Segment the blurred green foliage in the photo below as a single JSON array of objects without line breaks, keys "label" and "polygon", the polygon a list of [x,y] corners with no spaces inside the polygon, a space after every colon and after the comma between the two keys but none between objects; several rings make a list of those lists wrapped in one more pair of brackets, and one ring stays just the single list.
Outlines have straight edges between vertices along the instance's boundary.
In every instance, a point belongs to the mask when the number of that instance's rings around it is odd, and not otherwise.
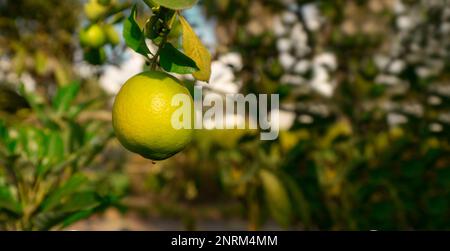
[{"label": "blurred green foliage", "polygon": [[116,204],[127,188],[127,178],[118,172],[105,169],[107,161],[102,162],[103,168],[95,168],[98,163],[95,159],[106,146],[107,142],[113,136],[110,128],[107,121],[100,121],[86,116],[81,123],[80,118],[89,108],[97,106],[99,101],[91,100],[80,103],[74,103],[80,87],[79,83],[73,83],[58,89],[50,102],[37,94],[25,92],[22,85],[21,93],[31,107],[31,114],[23,121],[8,121],[0,118],[0,228],[11,230],[45,230],[66,227],[75,222],[107,207]]},{"label": "blurred green foliage", "polygon": [[[0,91],[0,222],[8,229],[46,229],[63,226],[113,204],[126,193],[147,199],[144,206],[127,203],[129,210],[139,210],[144,216],[176,217],[182,219],[187,229],[196,229],[196,223],[209,218],[242,218],[248,220],[248,230],[262,229],[270,219],[285,229],[367,230],[372,229],[449,229],[450,223],[450,95],[449,91],[450,67],[450,49],[448,4],[444,1],[359,0],[333,1],[254,1],[238,0],[200,1],[200,5],[207,17],[214,20],[217,41],[216,54],[238,53],[242,59],[242,67],[232,68],[236,80],[242,82],[241,93],[280,93],[282,111],[293,113],[295,118],[291,127],[281,131],[279,139],[271,142],[260,141],[255,132],[240,130],[196,131],[196,138],[190,147],[173,158],[157,164],[137,175],[131,191],[127,191],[127,177],[118,171],[126,162],[104,148],[110,125],[97,119],[83,119],[83,113],[103,111],[105,104],[95,105],[93,99],[106,101],[98,87],[94,87],[96,75],[78,85],[69,83],[68,79],[77,79],[72,64],[79,30],[95,25],[105,26],[123,24],[123,10],[129,11],[129,1],[100,1],[94,4],[101,15],[88,14],[89,21],[80,29],[81,21],[76,15],[85,2],[24,0],[0,4],[0,54],[14,63],[14,72],[31,74],[39,83],[36,93]],[[314,90],[315,68],[310,67],[301,72],[285,66],[280,57],[284,53],[311,66],[324,53],[334,54],[336,67],[324,67],[336,86],[332,95],[323,95]],[[86,62],[103,65],[107,62],[104,49],[124,46],[111,44],[98,48],[83,47]],[[279,43],[289,38],[299,26],[306,35],[304,49],[298,50],[293,47],[300,41],[292,41],[288,52],[279,50]],[[311,28],[303,8],[315,6],[320,14],[320,28]],[[410,30],[401,30],[402,22],[411,15],[418,18]],[[141,2],[138,18],[148,17],[149,10]],[[302,79],[303,83],[289,84],[285,77],[293,75]],[[284,32],[276,32],[274,22],[280,19]],[[401,118],[402,123],[390,123],[392,116]],[[379,57],[387,57],[387,63],[381,67]],[[391,69],[400,61],[402,66],[396,71]],[[37,178],[42,179],[42,184],[35,188]],[[20,181],[26,186],[18,188],[15,181]],[[387,79],[395,79],[396,84],[385,83]]]},{"label": "blurred green foliage", "polygon": [[[228,0],[203,2],[208,17],[217,19],[218,53],[238,52],[243,58],[243,69],[235,69],[236,78],[243,81],[242,93],[280,93],[282,100],[282,109],[296,113],[296,118],[307,115],[313,123],[303,123],[297,118],[289,130],[281,131],[279,140],[272,142],[260,142],[258,138],[242,131],[208,131],[198,133],[197,142],[181,156],[163,163],[164,168],[150,174],[149,181],[156,194],[172,195],[180,204],[201,205],[206,201],[215,201],[226,216],[233,202],[225,206],[219,201],[236,201],[238,206],[231,210],[249,220],[249,229],[260,229],[270,217],[286,228],[351,230],[388,229],[448,229],[450,225],[450,168],[449,121],[444,119],[450,108],[449,93],[441,90],[449,87],[449,35],[438,30],[448,21],[444,0],[433,5],[422,2],[404,2],[405,10],[401,13],[394,13],[393,1],[289,1],[286,5],[273,1],[250,1]],[[288,52],[299,61],[304,60],[314,63],[315,56],[323,52],[332,52],[337,60],[337,69],[327,71],[337,82],[337,87],[331,97],[319,95],[307,84],[299,85],[284,84],[282,76],[291,73],[280,65],[277,42],[284,38],[273,33],[273,20],[287,12],[293,13],[297,21],[285,21],[285,28],[300,24],[306,33],[308,50],[303,55],[296,55],[294,50]],[[405,15],[408,9],[422,13],[425,17],[412,33],[401,33],[395,21]],[[302,7],[313,3],[325,18],[320,30],[309,29]],[[443,66],[430,76],[420,76],[417,69],[433,60],[441,62]],[[384,69],[375,64],[377,56],[391,53],[391,48],[397,48],[396,42],[401,46]],[[396,76],[400,84],[391,86],[380,82],[380,75]],[[393,112],[406,117],[406,123],[390,124],[388,118]],[[388,68],[398,59],[407,65],[398,73],[391,73]],[[299,75],[308,83],[315,76],[311,70]],[[424,109],[420,115],[407,108],[412,103]],[[202,220],[202,214],[193,212],[189,216],[193,222]],[[432,53],[433,41],[439,41],[440,54]],[[405,83],[409,86],[401,92],[397,89]],[[429,103],[430,98],[439,100],[438,104]],[[440,130],[431,130],[436,122]],[[186,217],[186,211],[180,211],[180,217]],[[414,62],[413,53],[421,55]],[[413,52],[408,51],[414,46],[419,48]]]},{"label": "blurred green foliage", "polygon": [[24,0],[22,1],[8,1],[0,3],[0,54],[2,59],[7,60],[11,60],[14,66],[11,70],[20,75],[25,72],[33,73],[41,81],[51,81],[60,84],[64,84],[70,81],[73,76],[73,70],[71,66],[76,45],[74,42],[74,36],[80,19],[81,4],[77,1],[65,0],[61,1],[57,0],[44,1],[34,0]]}]

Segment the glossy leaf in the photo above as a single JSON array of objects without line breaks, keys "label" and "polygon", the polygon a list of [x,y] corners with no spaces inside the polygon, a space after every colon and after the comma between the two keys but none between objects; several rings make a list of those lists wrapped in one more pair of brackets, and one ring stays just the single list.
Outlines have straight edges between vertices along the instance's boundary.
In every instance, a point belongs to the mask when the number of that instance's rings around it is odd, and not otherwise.
[{"label": "glossy leaf", "polygon": [[129,47],[138,53],[143,54],[141,55],[147,56],[150,52],[145,42],[145,35],[143,31],[139,26],[136,21],[137,10],[136,9],[136,5],[132,8],[130,16],[125,21],[123,27],[123,36],[128,47]]},{"label": "glossy leaf", "polygon": [[195,62],[190,58],[177,49],[170,43],[166,43],[161,50],[160,55],[160,65],[165,71],[170,72],[181,74],[190,74],[195,72],[199,70]]}]

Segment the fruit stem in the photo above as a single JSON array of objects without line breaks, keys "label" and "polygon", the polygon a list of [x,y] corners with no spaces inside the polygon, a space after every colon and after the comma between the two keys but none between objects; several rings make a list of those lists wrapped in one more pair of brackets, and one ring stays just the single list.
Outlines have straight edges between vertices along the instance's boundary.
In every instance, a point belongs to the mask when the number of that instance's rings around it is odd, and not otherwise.
[{"label": "fruit stem", "polygon": [[165,27],[166,29],[164,33],[163,31],[162,39],[158,46],[158,48],[150,63],[150,68],[151,70],[155,70],[158,64],[158,59],[160,55],[162,49],[165,45],[167,43],[168,37],[170,33],[173,23],[176,17],[176,12],[173,11],[165,8],[161,8],[160,11],[166,11],[171,14],[171,15],[168,22],[166,20],[165,23]]},{"label": "fruit stem", "polygon": [[152,59],[151,64],[150,66],[151,70],[155,70],[157,65],[158,58],[160,54],[161,50],[164,46],[167,41],[167,35],[164,35],[163,39],[159,45],[157,51]]}]

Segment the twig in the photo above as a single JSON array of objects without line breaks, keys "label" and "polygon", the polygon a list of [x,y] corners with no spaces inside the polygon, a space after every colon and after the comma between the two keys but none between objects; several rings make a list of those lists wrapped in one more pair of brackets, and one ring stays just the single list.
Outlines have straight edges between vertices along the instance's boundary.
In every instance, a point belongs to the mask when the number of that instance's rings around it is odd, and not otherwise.
[{"label": "twig", "polygon": [[163,34],[162,39],[158,46],[158,48],[155,54],[151,60],[150,63],[150,68],[151,70],[155,70],[157,65],[158,58],[160,55],[162,49],[167,42],[173,23],[176,17],[176,14],[179,14],[179,12],[173,12],[173,13],[169,21],[165,26],[164,28],[166,29]]}]

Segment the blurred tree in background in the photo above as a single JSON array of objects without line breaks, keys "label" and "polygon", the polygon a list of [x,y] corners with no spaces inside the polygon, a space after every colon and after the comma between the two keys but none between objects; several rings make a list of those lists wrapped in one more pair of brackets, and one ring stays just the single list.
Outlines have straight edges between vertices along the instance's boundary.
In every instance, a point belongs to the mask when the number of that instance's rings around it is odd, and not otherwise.
[{"label": "blurred tree in background", "polygon": [[[279,93],[282,98],[282,110],[280,114],[281,132],[278,142],[261,142],[244,137],[231,144],[233,133],[208,133],[211,138],[200,135],[198,150],[187,151],[188,162],[184,158],[174,165],[178,171],[180,165],[185,166],[188,181],[181,191],[195,190],[194,201],[210,200],[222,191],[244,203],[243,213],[250,221],[250,229],[259,228],[268,214],[283,226],[296,226],[295,222],[306,228],[333,229],[448,229],[450,213],[449,180],[449,114],[450,9],[447,1],[231,1],[204,1],[207,16],[216,22],[217,46],[218,61],[233,71],[234,81],[242,93]],[[216,83],[212,80],[210,85],[220,92],[226,82]],[[217,188],[216,194],[203,198],[214,191],[211,187]],[[210,180],[214,176],[220,185]]]},{"label": "blurred tree in background", "polygon": [[111,154],[117,158],[106,158],[101,154],[110,151],[107,144],[113,135],[110,123],[110,113],[105,110],[108,100],[99,87],[96,78],[82,79],[77,70],[75,59],[76,53],[79,49],[77,34],[82,18],[82,3],[78,1],[47,1],[26,0],[22,1],[0,1],[0,229],[13,230],[39,230],[60,229],[68,226],[77,221],[114,205],[119,206],[118,202],[128,188],[127,178],[120,171],[121,166],[114,164],[122,155]]},{"label": "blurred tree in background", "polygon": [[[74,76],[72,67],[76,45],[74,38],[81,16],[81,6],[80,2],[67,0],[61,1],[54,0],[48,1],[23,0],[19,1],[0,1],[0,28],[1,32],[0,43],[0,54],[3,61],[12,61],[11,68],[7,70],[13,72],[20,76],[23,73],[28,73],[24,76],[31,74],[35,82],[48,82],[57,83],[62,85],[70,82]],[[15,80],[15,76],[11,74],[8,80]]]},{"label": "blurred tree in background", "polygon": [[[196,30],[214,53],[213,72],[210,84],[196,83],[205,87],[205,93],[279,93],[281,99],[280,124],[280,138],[274,141],[260,141],[256,133],[244,130],[200,130],[191,146],[171,159],[153,165],[148,161],[122,151],[114,140],[99,156],[94,169],[103,175],[105,170],[115,170],[110,178],[116,182],[114,199],[125,192],[123,174],[130,179],[129,195],[123,202],[131,212],[137,212],[144,218],[182,219],[186,228],[195,229],[202,222],[240,218],[248,221],[248,229],[263,229],[274,220],[280,227],[295,229],[450,229],[450,3],[446,0],[345,0],[326,1],[290,0],[270,1],[222,0],[218,1],[201,1],[199,6],[185,12],[185,16],[196,26]],[[86,117],[95,119],[109,116],[108,94],[114,93],[113,83],[98,83],[113,65],[118,65],[114,77],[131,73],[120,62],[126,60],[123,41],[118,45],[106,44],[94,51],[105,51],[107,60],[95,63],[85,54],[93,49],[78,45],[78,31],[96,25],[122,25],[122,12],[129,14],[129,1],[121,1],[107,14],[95,19],[80,15],[84,1],[0,1],[0,81],[16,85],[20,82],[35,83],[37,93],[44,93],[52,100],[57,85],[63,86],[75,79],[81,79],[79,103],[69,101],[71,107],[94,98],[105,101],[89,107]],[[89,74],[80,74],[80,65],[76,58],[78,54],[84,54],[87,62],[97,64]],[[139,1],[132,1],[140,3],[138,19],[142,27],[152,12]],[[29,99],[15,99],[22,107],[32,107]],[[78,122],[90,135],[89,123],[79,118]],[[100,192],[97,197],[101,205],[109,197]],[[192,88],[194,81],[186,78],[186,84]],[[111,129],[109,123],[101,123],[101,128]],[[124,165],[126,172],[117,173]],[[115,60],[116,53],[123,56]]]}]

